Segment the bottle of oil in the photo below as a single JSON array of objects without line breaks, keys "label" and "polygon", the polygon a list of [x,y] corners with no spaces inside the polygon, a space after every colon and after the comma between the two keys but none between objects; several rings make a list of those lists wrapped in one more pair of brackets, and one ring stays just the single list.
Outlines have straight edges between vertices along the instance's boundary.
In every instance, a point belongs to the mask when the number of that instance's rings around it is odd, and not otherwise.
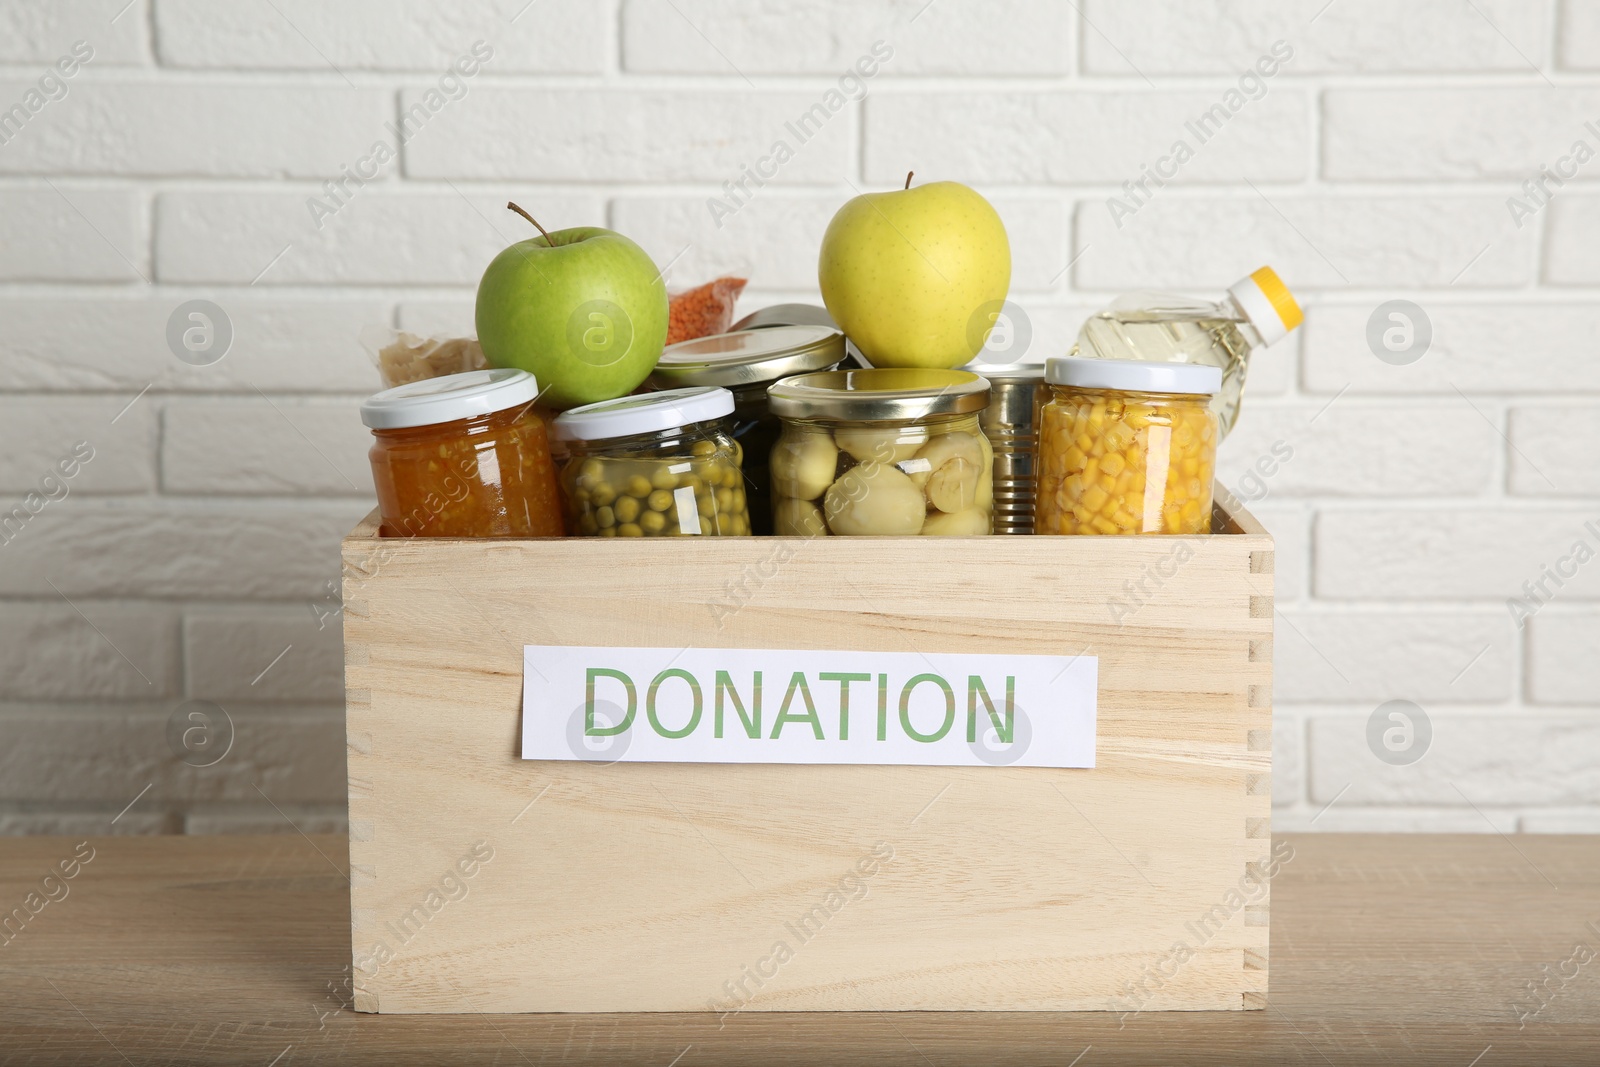
[{"label": "bottle of oil", "polygon": [[1071,355],[1076,356],[1204,364],[1219,367],[1223,373],[1223,387],[1212,403],[1219,416],[1220,432],[1225,437],[1236,421],[1250,353],[1278,341],[1302,323],[1303,314],[1291,293],[1270,267],[1263,267],[1228,289],[1223,301],[1213,303],[1170,294],[1142,293],[1125,294],[1085,321]]}]

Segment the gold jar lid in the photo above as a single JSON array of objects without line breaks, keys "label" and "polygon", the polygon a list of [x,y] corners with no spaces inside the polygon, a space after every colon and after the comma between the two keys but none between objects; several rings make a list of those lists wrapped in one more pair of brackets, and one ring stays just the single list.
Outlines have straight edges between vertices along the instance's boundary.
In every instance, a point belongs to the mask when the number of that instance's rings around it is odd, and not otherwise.
[{"label": "gold jar lid", "polygon": [[652,375],[661,387],[704,386],[734,387],[775,381],[784,377],[834,366],[845,358],[845,336],[837,329],[816,325],[788,325],[713,335],[682,342],[666,347]]},{"label": "gold jar lid", "polygon": [[925,368],[878,368],[816,372],[783,379],[768,389],[769,409],[779,417],[804,418],[829,418],[850,421],[912,420],[935,415],[981,412],[988,404],[990,385],[984,377],[966,371]]}]

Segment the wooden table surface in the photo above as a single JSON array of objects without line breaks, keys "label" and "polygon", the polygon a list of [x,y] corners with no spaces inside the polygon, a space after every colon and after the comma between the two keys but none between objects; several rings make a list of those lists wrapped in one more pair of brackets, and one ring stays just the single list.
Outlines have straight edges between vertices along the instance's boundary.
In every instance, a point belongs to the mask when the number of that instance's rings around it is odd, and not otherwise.
[{"label": "wooden table surface", "polygon": [[[343,838],[289,836],[92,838],[93,858],[7,942],[0,943],[0,1065],[41,1063],[226,1064],[540,1064],[582,1062],[690,1067],[702,1064],[1110,1064],[1471,1064],[1600,1064],[1600,957],[1600,867],[1600,837],[1304,835],[1289,838],[1296,852],[1274,881],[1271,1004],[1258,1012],[1111,1014],[743,1014],[722,1022],[709,1015],[375,1016],[349,1011],[349,914]],[[73,855],[76,838],[0,838],[0,916],[23,904],[53,866]]]}]

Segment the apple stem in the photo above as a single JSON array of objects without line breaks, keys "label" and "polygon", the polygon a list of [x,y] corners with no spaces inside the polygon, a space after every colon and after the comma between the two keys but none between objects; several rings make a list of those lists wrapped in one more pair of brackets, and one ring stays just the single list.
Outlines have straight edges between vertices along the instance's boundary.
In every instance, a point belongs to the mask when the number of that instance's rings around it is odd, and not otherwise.
[{"label": "apple stem", "polygon": [[514,202],[508,202],[507,208],[515,212],[520,215],[536,227],[547,242],[550,242],[550,235],[536,219]]},{"label": "apple stem", "polygon": [[908,171],[908,173],[905,184],[904,188],[908,190],[910,186],[914,171]]}]

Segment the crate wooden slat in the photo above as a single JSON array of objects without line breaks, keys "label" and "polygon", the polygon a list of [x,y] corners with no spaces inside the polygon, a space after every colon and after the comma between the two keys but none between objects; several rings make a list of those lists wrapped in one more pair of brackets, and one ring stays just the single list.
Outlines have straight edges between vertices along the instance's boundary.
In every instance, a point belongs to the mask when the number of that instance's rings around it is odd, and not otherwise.
[{"label": "crate wooden slat", "polygon": [[[1262,1008],[1268,987],[1268,901],[1245,876],[1267,862],[1270,847],[1272,538],[1231,499],[1208,537],[1066,537],[456,541],[382,539],[370,517],[343,541],[355,1007],[385,1012],[809,1010],[1129,1010]],[[518,758],[523,644],[1033,653],[1100,657],[1096,769],[626,764],[525,761]],[[893,848],[857,900],[826,897],[875,846]],[[469,878],[451,872],[479,841],[493,853]],[[1172,963],[1179,941],[1193,956]]]}]

